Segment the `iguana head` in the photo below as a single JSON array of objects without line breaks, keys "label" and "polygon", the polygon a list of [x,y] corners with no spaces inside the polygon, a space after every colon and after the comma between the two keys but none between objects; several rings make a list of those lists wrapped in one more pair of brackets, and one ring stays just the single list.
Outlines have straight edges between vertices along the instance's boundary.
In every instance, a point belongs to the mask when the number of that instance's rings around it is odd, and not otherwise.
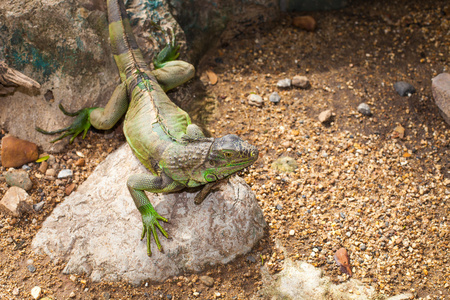
[{"label": "iguana head", "polygon": [[202,171],[204,180],[207,182],[211,182],[219,180],[247,167],[254,163],[257,159],[259,153],[256,147],[241,139],[237,136],[231,134],[215,139],[203,164]]}]

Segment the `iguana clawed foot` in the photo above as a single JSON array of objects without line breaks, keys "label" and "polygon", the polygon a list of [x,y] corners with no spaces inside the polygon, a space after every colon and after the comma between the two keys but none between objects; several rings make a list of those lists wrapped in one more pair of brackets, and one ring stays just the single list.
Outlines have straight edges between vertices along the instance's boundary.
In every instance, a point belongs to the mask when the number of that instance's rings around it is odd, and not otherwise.
[{"label": "iguana clawed foot", "polygon": [[151,236],[153,236],[159,251],[163,252],[163,250],[157,234],[156,228],[158,228],[165,237],[169,238],[168,234],[162,227],[159,223],[159,219],[161,221],[168,222],[166,218],[160,216],[152,207],[144,205],[137,209],[142,213],[143,231],[141,237],[141,241],[147,234],[147,252],[148,256],[152,256],[151,247]]},{"label": "iguana clawed foot", "polygon": [[95,108],[85,108],[73,113],[66,111],[62,105],[63,104],[59,104],[59,108],[65,115],[69,116],[76,117],[72,124],[68,127],[53,131],[46,131],[38,127],[34,127],[37,131],[48,135],[61,133],[66,132],[59,137],[50,142],[53,143],[62,139],[69,135],[73,135],[70,140],[70,143],[72,143],[76,136],[83,132],[83,140],[85,137],[87,132],[91,125],[90,118],[90,114]]},{"label": "iguana clawed foot", "polygon": [[172,28],[170,30],[172,38],[170,42],[162,49],[154,59],[153,63],[155,67],[155,69],[158,69],[164,67],[166,63],[175,60],[179,57],[180,53],[179,52],[180,47],[181,46],[177,45],[175,35]]}]

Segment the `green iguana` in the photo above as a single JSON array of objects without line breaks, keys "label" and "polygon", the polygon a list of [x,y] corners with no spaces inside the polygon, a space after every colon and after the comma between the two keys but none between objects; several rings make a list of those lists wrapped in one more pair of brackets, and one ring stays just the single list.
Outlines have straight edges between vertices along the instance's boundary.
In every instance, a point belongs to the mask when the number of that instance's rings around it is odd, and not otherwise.
[{"label": "green iguana", "polygon": [[[145,191],[157,193],[175,192],[187,187],[206,185],[200,196],[205,197],[213,183],[249,166],[258,159],[258,150],[247,142],[242,140],[238,136],[230,134],[220,138],[206,138],[199,127],[192,124],[188,114],[170,101],[165,92],[191,79],[194,75],[194,67],[187,62],[175,60],[179,55],[179,47],[175,42],[175,38],[157,55],[154,61],[155,70],[151,71],[145,62],[135,40],[126,11],[122,0],[107,0],[110,38],[111,45],[122,83],[117,87],[105,108],[86,108],[74,113],[69,113],[60,105],[62,112],[67,115],[77,117],[69,127],[51,132],[36,128],[40,132],[47,134],[64,133],[52,143],[72,134],[70,142],[83,131],[83,139],[91,125],[98,129],[106,130],[114,126],[125,113],[123,129],[128,143],[136,156],[153,174],[132,174],[127,181],[127,185],[135,204],[142,215],[143,227],[142,240],[147,234],[147,252],[151,255],[150,237],[152,234],[159,249],[163,251],[156,231],[157,227],[167,239],[168,235],[158,221],[168,221],[158,214],[147,197]],[[196,204],[204,199],[196,198]]]}]

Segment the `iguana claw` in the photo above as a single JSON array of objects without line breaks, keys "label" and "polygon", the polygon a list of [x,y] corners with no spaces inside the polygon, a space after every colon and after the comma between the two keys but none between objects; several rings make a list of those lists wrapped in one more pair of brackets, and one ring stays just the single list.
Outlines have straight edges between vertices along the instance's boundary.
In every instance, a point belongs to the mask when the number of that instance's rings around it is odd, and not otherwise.
[{"label": "iguana claw", "polygon": [[163,249],[159,240],[156,229],[157,227],[165,237],[169,238],[167,233],[158,222],[160,220],[164,222],[168,222],[166,218],[162,217],[151,207],[145,205],[137,209],[142,213],[143,231],[141,236],[141,240],[147,236],[147,252],[148,256],[152,256],[151,247],[151,235],[154,238],[159,251],[163,252]]},{"label": "iguana claw", "polygon": [[170,30],[172,38],[170,42],[161,50],[155,58],[153,62],[156,69],[162,68],[167,62],[175,60],[179,57],[180,53],[179,52],[180,46],[176,44],[176,40],[174,32],[172,28]]},{"label": "iguana claw", "polygon": [[82,138],[84,139],[88,130],[91,125],[89,116],[90,116],[91,111],[96,108],[85,108],[73,113],[66,111],[62,105],[63,104],[59,104],[60,110],[67,116],[76,117],[72,124],[68,127],[53,131],[47,131],[35,126],[35,128],[38,132],[49,135],[56,134],[66,132],[59,137],[50,142],[53,143],[62,139],[69,135],[73,135],[71,138],[69,143],[72,143],[76,136],[77,136],[82,132],[84,132]]}]

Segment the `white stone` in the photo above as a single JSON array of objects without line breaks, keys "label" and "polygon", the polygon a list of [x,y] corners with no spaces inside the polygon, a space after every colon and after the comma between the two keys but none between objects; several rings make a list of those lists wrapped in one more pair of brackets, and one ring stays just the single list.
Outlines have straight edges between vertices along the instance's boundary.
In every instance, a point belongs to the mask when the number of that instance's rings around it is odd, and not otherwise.
[{"label": "white stone", "polygon": [[41,287],[37,286],[36,286],[31,289],[31,296],[35,299],[39,299],[41,294],[41,290],[42,291]]},{"label": "white stone", "polygon": [[291,79],[287,78],[280,80],[277,82],[277,87],[282,88],[289,88],[291,85],[291,81],[292,83]]},{"label": "white stone", "polygon": [[249,104],[254,106],[261,107],[262,107],[263,103],[263,98],[260,96],[256,94],[250,94],[248,97]]},{"label": "white stone", "polygon": [[[259,293],[259,295],[255,295],[252,299],[262,299],[257,296],[263,296],[263,299],[282,299],[297,300],[312,299],[316,300],[337,299],[353,299],[360,300],[373,299],[376,295],[374,287],[367,287],[361,282],[355,279],[351,279],[344,283],[338,285],[334,285],[328,277],[323,277],[323,273],[321,269],[317,268],[310,264],[300,261],[293,261],[287,258],[284,262],[283,269],[280,273],[274,275],[270,275],[266,267],[261,268],[263,288]],[[351,294],[348,293],[349,290],[358,291],[359,295],[355,293]]]},{"label": "white stone", "polygon": [[364,115],[369,116],[372,114],[371,111],[371,109],[369,105],[365,103],[360,103],[357,108],[358,112],[359,112]]},{"label": "white stone", "polygon": [[72,177],[73,175],[73,171],[69,169],[64,169],[60,171],[57,176],[58,179],[64,179],[62,178]]},{"label": "white stone", "polygon": [[126,179],[131,174],[148,172],[132,153],[128,145],[123,145],[105,159],[79,188],[54,209],[53,213],[47,218],[32,242],[32,248],[39,252],[45,252],[51,259],[66,261],[63,273],[70,274],[88,273],[92,281],[114,281],[123,280],[136,284],[143,280],[161,281],[184,272],[199,272],[207,266],[229,262],[239,255],[247,253],[262,236],[265,223],[262,212],[249,186],[240,177],[231,177],[229,181],[221,184],[219,189],[208,196],[201,205],[194,205],[195,192],[187,192],[159,195],[147,194],[160,215],[168,218],[170,223],[161,223],[171,238],[167,240],[162,234],[158,234],[165,253],[159,252],[152,237],[151,243],[152,257],[147,256],[146,239],[140,240],[142,229],[141,217],[133,202],[126,185]]}]

